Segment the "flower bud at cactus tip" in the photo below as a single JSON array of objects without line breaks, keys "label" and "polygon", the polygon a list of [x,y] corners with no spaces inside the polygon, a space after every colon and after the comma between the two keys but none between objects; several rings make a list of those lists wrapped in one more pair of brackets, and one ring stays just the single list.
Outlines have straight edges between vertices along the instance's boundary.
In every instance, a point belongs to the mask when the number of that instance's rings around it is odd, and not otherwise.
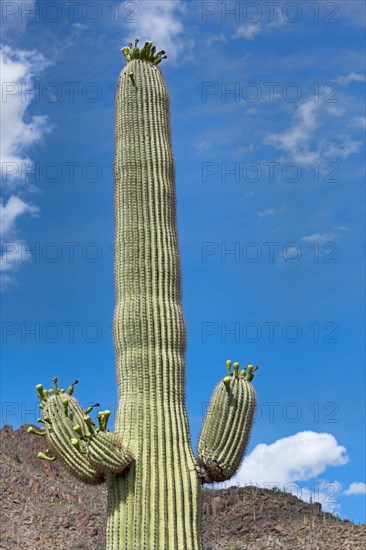
[{"label": "flower bud at cactus tip", "polygon": [[73,429],[78,435],[82,436],[83,434],[82,435],[82,430],[80,426],[79,425],[75,425],[74,427],[73,425]]},{"label": "flower bud at cactus tip", "polygon": [[226,376],[223,381],[227,392],[229,395],[231,392],[231,378],[230,376]]},{"label": "flower bud at cactus tip", "polygon": [[43,386],[42,384],[38,384],[36,385],[36,389],[38,392],[38,396],[42,401],[44,397],[44,391]]},{"label": "flower bud at cactus tip", "polygon": [[76,449],[78,451],[81,453],[83,452],[80,445],[80,441],[76,438],[72,438],[71,441],[71,443]]},{"label": "flower bud at cactus tip", "polygon": [[230,376],[231,374],[231,368],[232,362],[231,360],[227,360],[226,363],[227,371],[227,375]]},{"label": "flower bud at cactus tip", "polygon": [[233,364],[234,372],[235,379],[238,379],[239,375],[239,364],[240,363],[236,362]]}]

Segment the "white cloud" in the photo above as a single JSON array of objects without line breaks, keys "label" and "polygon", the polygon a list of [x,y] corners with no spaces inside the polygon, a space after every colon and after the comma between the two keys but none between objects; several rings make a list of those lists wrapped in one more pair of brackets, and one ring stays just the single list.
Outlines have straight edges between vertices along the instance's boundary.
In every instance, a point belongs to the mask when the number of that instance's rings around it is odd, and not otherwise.
[{"label": "white cloud", "polygon": [[250,145],[237,148],[233,153],[235,157],[248,153],[252,153],[257,148],[252,144],[250,144]]},{"label": "white cloud", "polygon": [[[17,225],[18,218],[27,213],[34,217],[40,212],[38,208],[17,195],[15,190],[23,186],[22,197],[28,189],[25,184],[24,177],[25,170],[29,170],[34,166],[29,153],[32,147],[41,142],[44,137],[50,130],[50,125],[47,116],[39,115],[29,116],[27,109],[35,97],[34,90],[34,79],[48,64],[47,60],[37,51],[27,51],[14,49],[7,45],[2,45],[0,49],[1,57],[2,90],[1,111],[1,178],[4,184],[4,194],[7,198],[6,202],[0,202],[0,212],[1,216],[0,233],[3,244],[3,250],[0,260],[1,285],[3,290],[9,286],[18,283],[12,274],[19,266],[22,260],[19,254],[20,246]],[[28,7],[32,5],[32,1],[27,3]],[[18,4],[14,3],[15,9]]]},{"label": "white cloud", "polygon": [[259,217],[264,217],[271,216],[277,213],[278,211],[278,209],[272,208],[267,208],[263,210],[258,212]]},{"label": "white cloud", "polygon": [[336,235],[332,233],[315,233],[304,237],[302,237],[302,240],[306,242],[312,242],[310,243],[316,242],[320,243],[331,242],[336,238]]},{"label": "white cloud", "polygon": [[50,127],[47,116],[41,115],[35,115],[25,120],[28,108],[35,96],[33,93],[24,93],[34,90],[33,84],[35,76],[41,72],[48,64],[46,60],[39,52],[15,50],[5,45],[0,48],[1,54],[2,92],[1,115],[2,120],[1,129],[1,163],[2,181],[14,186],[23,166],[31,168],[32,162],[27,153],[31,147],[41,141],[44,136],[50,131]]},{"label": "white cloud", "polygon": [[352,154],[358,153],[361,147],[362,143],[361,141],[352,140],[349,136],[343,136],[341,143],[332,143],[324,144],[323,155],[327,158],[340,158],[344,160]]},{"label": "white cloud", "polygon": [[270,133],[266,135],[265,142],[272,145],[276,148],[284,151],[289,154],[292,159],[298,162],[309,163],[314,162],[317,157],[316,153],[310,151],[309,142],[312,136],[319,124],[315,113],[319,108],[321,104],[315,102],[311,99],[299,106],[293,118],[291,126],[286,130],[281,133]]},{"label": "white cloud", "polygon": [[18,197],[13,195],[8,199],[8,200],[5,206],[0,200],[0,222],[1,234],[2,238],[14,232],[15,226],[15,222],[17,218],[25,213],[29,213],[34,216],[38,215],[39,210],[37,207],[30,204],[28,204]]},{"label": "white cloud", "polygon": [[212,35],[207,38],[206,43],[209,46],[214,43],[217,42],[227,43],[228,41],[228,39],[225,34],[221,32],[219,35]]},{"label": "white cloud", "polygon": [[366,117],[364,116],[356,116],[358,117],[353,117],[353,122],[356,127],[360,127],[364,130],[366,130]]},{"label": "white cloud", "polygon": [[321,474],[329,467],[341,466],[349,461],[346,448],[338,444],[334,436],[328,433],[318,433],[310,431],[303,431],[291,436],[280,439],[271,444],[258,444],[244,460],[233,481],[243,485],[253,482],[265,487],[269,484],[279,485],[282,491],[286,483],[309,480]]},{"label": "white cloud", "polygon": [[350,484],[349,488],[342,493],[343,494],[348,496],[353,495],[362,495],[366,494],[366,483],[362,482],[354,482]]},{"label": "white cloud", "polygon": [[[335,105],[327,104],[321,96],[317,102],[312,98],[308,99],[297,107],[289,127],[282,132],[265,134],[264,142],[283,152],[286,158],[303,166],[308,166],[315,162],[319,162],[323,160],[334,160],[338,158],[345,159],[351,155],[359,152],[362,145],[361,141],[355,140],[343,130],[347,121],[347,111]],[[322,135],[321,130],[323,126],[327,131]]]},{"label": "white cloud", "polygon": [[24,201],[12,194],[5,205],[0,200],[0,233],[2,244],[2,253],[0,256],[0,266],[1,290],[4,290],[18,282],[14,279],[13,273],[26,258],[23,252],[24,248],[17,238],[17,234],[16,223],[19,217],[27,213],[34,217],[38,215],[39,211],[38,207]]},{"label": "white cloud", "polygon": [[197,154],[200,154],[206,150],[210,148],[210,146],[208,142],[206,141],[202,141],[200,142],[195,144],[194,146],[197,152]]},{"label": "white cloud", "polygon": [[259,34],[262,32],[263,28],[260,24],[256,23],[246,23],[243,25],[239,26],[235,34],[236,39],[237,38],[244,38],[248,40],[252,40],[253,39]]},{"label": "white cloud", "polygon": [[18,241],[11,241],[7,242],[2,242],[2,253],[0,256],[0,271],[2,287],[4,282],[6,283],[5,286],[8,287],[10,282],[16,282],[15,278],[13,277],[12,272],[18,267],[20,263],[26,260],[26,250],[23,242]]},{"label": "white cloud", "polygon": [[286,9],[284,9],[284,5],[287,4],[282,2],[282,5],[278,5],[274,4],[273,6],[273,10],[274,11],[270,10],[270,20],[268,24],[269,29],[270,28],[277,28],[285,25],[289,23],[289,18],[286,14]]},{"label": "white cloud", "polygon": [[255,20],[258,13],[257,9],[250,13],[251,9],[246,11],[246,15],[251,22],[247,22],[239,26],[233,38],[243,38],[247,40],[252,40],[260,34],[267,31],[272,28],[278,28],[289,23],[288,19],[285,15],[284,7],[282,2],[269,7],[268,15],[264,16],[265,23],[260,23]]},{"label": "white cloud", "polygon": [[336,78],[338,83],[346,85],[352,82],[365,82],[366,80],[366,75],[358,73],[353,72],[349,74],[344,76],[343,76]]},{"label": "white cloud", "polygon": [[149,0],[148,2],[144,0],[137,3],[138,7],[138,11],[136,15],[137,22],[128,24],[128,36],[126,35],[128,42],[132,42],[135,38],[139,39],[142,46],[147,39],[153,41],[156,46],[158,51],[163,49],[167,52],[168,60],[177,63],[180,55],[184,52],[186,57],[188,48],[187,39],[183,34],[184,28],[181,17],[185,9],[184,3],[180,0]]}]

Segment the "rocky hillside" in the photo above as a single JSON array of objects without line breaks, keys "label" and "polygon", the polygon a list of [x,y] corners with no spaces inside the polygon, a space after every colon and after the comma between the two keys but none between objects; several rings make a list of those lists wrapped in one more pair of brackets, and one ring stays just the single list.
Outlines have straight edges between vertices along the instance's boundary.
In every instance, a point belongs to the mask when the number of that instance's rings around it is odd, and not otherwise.
[{"label": "rocky hillside", "polygon": [[[43,440],[27,433],[28,425],[24,425],[15,431],[9,426],[4,426],[0,431],[1,455],[0,513],[2,520],[0,530],[0,549],[25,549],[34,550],[49,547],[68,550],[103,550],[106,518],[106,494],[104,486],[85,486],[67,473],[58,461],[47,463],[36,458],[38,451],[45,449]],[[207,489],[204,493],[203,518],[203,530],[204,550],[268,550],[280,548],[288,550],[366,550],[366,526],[353,524],[347,520],[342,521],[329,514],[323,513],[318,504],[308,504],[289,494],[251,487],[220,490]]]}]

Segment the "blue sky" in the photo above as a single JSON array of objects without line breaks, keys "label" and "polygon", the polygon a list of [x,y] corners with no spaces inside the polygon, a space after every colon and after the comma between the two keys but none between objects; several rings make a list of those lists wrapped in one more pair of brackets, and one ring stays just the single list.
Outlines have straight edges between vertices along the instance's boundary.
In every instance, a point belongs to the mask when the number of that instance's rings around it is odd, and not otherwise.
[{"label": "blue sky", "polygon": [[111,326],[114,303],[113,268],[113,161],[114,87],[125,60],[118,49],[135,38],[151,39],[169,55],[161,65],[170,93],[174,152],[177,172],[178,221],[183,281],[183,304],[188,334],[187,363],[187,402],[194,448],[213,387],[225,374],[225,359],[261,365],[254,382],[258,397],[258,411],[245,461],[232,484],[256,483],[291,490],[305,499],[321,500],[324,508],[359,522],[365,521],[364,296],[363,283],[365,79],[364,57],[365,7],[359,0],[327,2],[202,2],[198,1],[90,2],[2,1],[2,245],[1,256],[2,294],[2,424],[20,425],[38,418],[34,386],[57,375],[64,386],[78,377],[77,396],[84,405],[99,401],[102,408],[116,408],[116,390]]}]

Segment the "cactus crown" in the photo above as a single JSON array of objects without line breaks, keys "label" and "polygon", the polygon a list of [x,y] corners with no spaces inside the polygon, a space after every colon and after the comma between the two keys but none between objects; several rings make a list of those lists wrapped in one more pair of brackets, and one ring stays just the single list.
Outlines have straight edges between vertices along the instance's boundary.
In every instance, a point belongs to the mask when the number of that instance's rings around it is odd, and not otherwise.
[{"label": "cactus crown", "polygon": [[146,60],[150,62],[155,65],[158,65],[162,59],[168,58],[166,57],[164,49],[156,53],[156,46],[150,41],[145,42],[144,47],[140,49],[137,45],[139,41],[138,39],[135,39],[135,44],[133,48],[131,43],[120,49],[128,62],[135,59]]}]

